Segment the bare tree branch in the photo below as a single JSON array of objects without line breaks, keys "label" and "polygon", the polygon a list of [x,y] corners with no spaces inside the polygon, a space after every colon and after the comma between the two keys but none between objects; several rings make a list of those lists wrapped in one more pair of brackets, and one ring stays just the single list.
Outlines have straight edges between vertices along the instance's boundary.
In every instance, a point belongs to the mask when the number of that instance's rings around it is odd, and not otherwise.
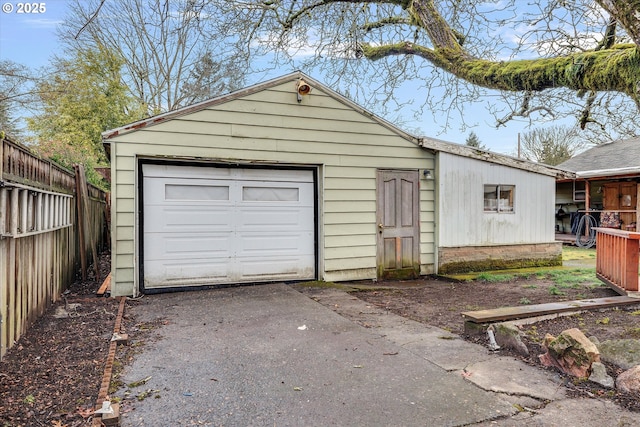
[{"label": "bare tree branch", "polygon": [[95,19],[100,11],[100,10],[104,4],[105,0],[101,0],[100,4],[99,5],[96,10],[86,23],[79,29],[74,38],[77,39],[85,28]]}]

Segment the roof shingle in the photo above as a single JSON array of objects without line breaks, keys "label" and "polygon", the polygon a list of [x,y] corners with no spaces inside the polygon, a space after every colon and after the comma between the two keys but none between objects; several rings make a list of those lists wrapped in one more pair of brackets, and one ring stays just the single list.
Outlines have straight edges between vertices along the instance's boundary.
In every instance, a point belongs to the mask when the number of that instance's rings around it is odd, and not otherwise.
[{"label": "roof shingle", "polygon": [[602,144],[594,147],[573,157],[557,166],[559,168],[576,172],[581,172],[599,170],[606,170],[627,168],[640,167],[640,137]]}]

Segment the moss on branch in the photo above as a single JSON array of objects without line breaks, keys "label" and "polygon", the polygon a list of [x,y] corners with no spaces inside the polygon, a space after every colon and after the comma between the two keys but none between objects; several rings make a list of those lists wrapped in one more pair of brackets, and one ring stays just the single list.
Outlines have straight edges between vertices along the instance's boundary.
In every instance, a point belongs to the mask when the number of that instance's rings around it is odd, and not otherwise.
[{"label": "moss on branch", "polygon": [[475,84],[490,88],[512,91],[540,91],[551,88],[561,87],[575,90],[616,91],[637,97],[637,86],[640,81],[640,55],[635,47],[621,49],[617,48],[576,54],[562,57],[502,62],[494,62],[476,59],[472,60],[452,61],[450,71],[459,77]]},{"label": "moss on branch", "polygon": [[417,55],[427,60],[437,67],[450,72],[463,80],[488,88],[510,91],[540,91],[552,88],[565,88],[581,91],[619,91],[635,98],[639,95],[640,79],[640,53],[634,44],[619,45],[603,50],[578,53],[560,57],[496,62],[465,56],[459,49],[431,49],[409,42],[403,42],[380,46],[362,45],[363,55],[372,61],[393,55]]}]

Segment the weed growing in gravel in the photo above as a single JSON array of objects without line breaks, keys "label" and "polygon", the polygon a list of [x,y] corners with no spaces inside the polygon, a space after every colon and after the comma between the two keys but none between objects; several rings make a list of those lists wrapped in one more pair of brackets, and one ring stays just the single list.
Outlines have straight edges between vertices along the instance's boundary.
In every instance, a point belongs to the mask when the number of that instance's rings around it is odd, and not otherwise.
[{"label": "weed growing in gravel", "polygon": [[531,302],[528,298],[524,297],[523,297],[519,300],[519,304],[526,305],[532,304],[531,303]]},{"label": "weed growing in gravel", "polygon": [[532,341],[537,343],[541,341],[536,325],[532,325],[526,332],[526,334]]}]

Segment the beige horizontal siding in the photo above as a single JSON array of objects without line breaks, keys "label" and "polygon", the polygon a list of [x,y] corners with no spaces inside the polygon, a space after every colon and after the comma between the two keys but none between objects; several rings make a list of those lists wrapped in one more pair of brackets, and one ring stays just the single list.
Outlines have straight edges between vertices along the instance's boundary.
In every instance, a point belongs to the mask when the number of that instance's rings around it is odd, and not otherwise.
[{"label": "beige horizontal siding", "polygon": [[[347,234],[328,236],[325,235],[324,242],[325,240],[325,248],[339,248],[345,246],[353,247],[358,246],[373,246],[375,249],[376,239],[376,235],[370,233],[370,229],[368,234]],[[369,224],[369,228],[374,228],[373,225]]]},{"label": "beige horizontal siding", "polygon": [[375,225],[370,222],[358,223],[352,223],[338,224],[333,224],[329,227],[325,227],[325,239],[328,239],[330,237],[335,237],[342,238],[343,236],[358,235],[367,235],[371,233],[373,227],[375,230]]},{"label": "beige horizontal siding", "polygon": [[117,208],[117,212],[135,212],[135,203],[134,199],[132,199],[122,198],[119,202]]},{"label": "beige horizontal siding", "polygon": [[375,178],[375,170],[369,170],[370,174],[367,178],[355,178],[340,176],[340,172],[353,170],[350,168],[342,168],[325,172],[328,174],[333,172],[333,175],[329,175],[325,178],[324,185],[324,190],[336,190],[360,192],[364,189],[363,194],[368,194],[372,191],[375,195]]},{"label": "beige horizontal siding", "polygon": [[[115,276],[118,278],[117,287],[115,290],[112,286],[112,291],[123,291],[128,287],[133,286],[134,280],[134,268],[116,268],[116,272]],[[113,282],[113,276],[112,279]]]},{"label": "beige horizontal siding", "polygon": [[376,219],[375,212],[369,212],[365,213],[357,212],[340,212],[336,213],[324,213],[324,220],[325,228],[333,224],[375,224]]},{"label": "beige horizontal siding", "polygon": [[[342,109],[326,108],[320,108],[314,105],[313,107],[296,105],[280,104],[278,112],[289,120],[293,119],[302,118],[345,121],[345,113],[349,113],[350,109],[346,108]],[[234,102],[226,104],[223,110],[219,108],[214,108],[206,111],[217,111],[239,115],[248,114],[274,116],[273,104],[270,102],[264,102],[245,99],[240,99]],[[348,114],[348,121],[355,123],[371,123],[370,118],[357,114]]]},{"label": "beige horizontal siding", "polygon": [[373,276],[367,278],[375,278],[375,266],[376,258],[374,254],[373,256],[359,257],[351,256],[347,258],[342,258],[330,259],[325,261],[325,271],[330,272],[334,272],[342,270],[369,269],[373,272]]},{"label": "beige horizontal siding", "polygon": [[[199,159],[219,163],[245,163],[318,166],[319,171],[321,249],[321,277],[354,278],[359,275],[376,277],[376,169],[433,170],[435,163],[434,155],[316,88],[300,105],[296,102],[294,81],[119,136],[112,138],[112,165],[116,180],[113,184],[114,269],[118,293],[137,282],[135,261],[137,257],[136,238],[137,158]],[[420,180],[421,232],[421,263],[434,263],[434,180]]]}]

